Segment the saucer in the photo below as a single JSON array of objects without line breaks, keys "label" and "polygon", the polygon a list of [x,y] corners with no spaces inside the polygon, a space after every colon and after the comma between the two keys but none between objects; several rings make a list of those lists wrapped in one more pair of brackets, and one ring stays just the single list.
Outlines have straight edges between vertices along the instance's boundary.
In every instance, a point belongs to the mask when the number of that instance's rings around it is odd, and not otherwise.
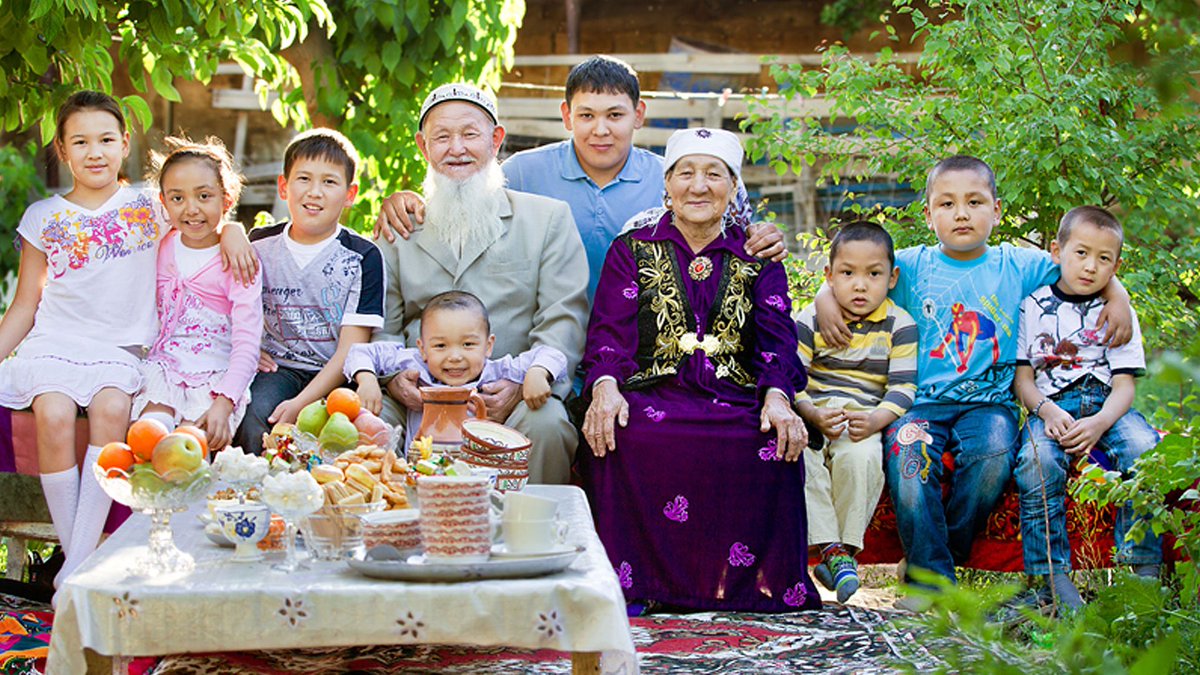
[{"label": "saucer", "polygon": [[205,535],[210,541],[218,546],[225,548],[234,548],[235,544],[229,540],[219,526],[214,523],[206,526],[204,530]]},{"label": "saucer", "polygon": [[576,550],[575,546],[564,544],[557,544],[545,550],[530,552],[517,552],[509,551],[506,544],[501,543],[493,545],[491,549],[491,557],[502,559],[533,558],[558,555]]}]

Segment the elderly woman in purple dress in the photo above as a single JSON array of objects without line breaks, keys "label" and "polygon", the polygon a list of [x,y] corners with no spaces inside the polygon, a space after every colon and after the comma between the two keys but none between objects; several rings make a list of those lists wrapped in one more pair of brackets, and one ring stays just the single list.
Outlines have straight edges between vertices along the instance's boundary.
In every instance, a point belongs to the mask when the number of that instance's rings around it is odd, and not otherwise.
[{"label": "elderly woman in purple dress", "polygon": [[665,152],[667,211],[656,223],[622,233],[612,244],[602,271],[590,321],[584,359],[589,404],[582,429],[592,454],[581,453],[580,464],[600,535],[629,600],[696,609],[787,611],[820,606],[806,569],[806,520],[801,456],[808,437],[790,402],[807,381],[799,358],[785,272],[781,264],[758,259],[744,252],[746,236],[729,215],[744,213],[735,202],[743,152],[736,135],[719,129],[686,129],[671,135]]}]

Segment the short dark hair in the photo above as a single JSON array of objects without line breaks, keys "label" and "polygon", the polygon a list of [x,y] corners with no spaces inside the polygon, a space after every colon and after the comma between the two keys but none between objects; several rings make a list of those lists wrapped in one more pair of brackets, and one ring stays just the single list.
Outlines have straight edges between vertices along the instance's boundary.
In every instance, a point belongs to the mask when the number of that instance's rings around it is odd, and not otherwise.
[{"label": "short dark hair", "polygon": [[455,290],[441,293],[430,299],[423,309],[421,315],[421,326],[423,332],[426,318],[434,312],[451,310],[470,311],[479,314],[484,323],[486,332],[490,334],[490,319],[486,307],[478,297],[468,292]]},{"label": "short dark hair", "polygon": [[[1056,238],[1060,246],[1065,245],[1069,239],[1075,225],[1082,222],[1090,223],[1098,228],[1110,230],[1118,235],[1123,243],[1123,228],[1120,222],[1110,211],[1098,206],[1085,205],[1071,209],[1061,218]],[[1121,251],[1118,247],[1118,256]]]},{"label": "short dark hair", "polygon": [[885,249],[890,266],[895,267],[895,260],[894,243],[889,233],[879,224],[871,221],[859,220],[842,225],[836,232],[831,243],[829,254],[829,259],[831,267],[842,245],[855,241],[867,241],[875,243],[881,246]]},{"label": "short dark hair", "polygon": [[987,180],[990,192],[994,200],[998,197],[995,174],[991,167],[984,160],[968,155],[955,155],[941,160],[928,172],[925,188],[925,200],[926,204],[930,198],[929,190],[936,178],[943,173],[951,171],[972,171],[982,176]]},{"label": "short dark hair", "polygon": [[72,94],[58,109],[56,121],[56,131],[53,142],[56,151],[62,158],[64,151],[64,143],[65,125],[71,116],[79,112],[99,111],[108,113],[114,117],[118,124],[119,131],[123,134],[127,131],[126,119],[117,100],[111,96],[102,92],[89,90],[81,90]]},{"label": "short dark hair", "polygon": [[348,184],[354,184],[359,162],[359,156],[351,141],[339,132],[328,128],[315,128],[297,135],[287,146],[284,156],[284,176],[288,177],[295,162],[302,159],[320,160],[342,165],[345,170]]},{"label": "short dark hair", "polygon": [[609,56],[597,55],[587,59],[573,67],[567,77],[565,89],[565,100],[569,106],[576,92],[585,92],[627,94],[636,107],[640,96],[640,88],[637,73],[627,62]]}]

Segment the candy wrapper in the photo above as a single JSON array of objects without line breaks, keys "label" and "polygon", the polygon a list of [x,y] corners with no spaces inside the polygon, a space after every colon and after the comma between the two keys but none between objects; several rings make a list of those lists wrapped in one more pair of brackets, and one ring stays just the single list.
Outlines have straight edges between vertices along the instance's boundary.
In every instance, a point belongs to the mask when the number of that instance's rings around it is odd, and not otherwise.
[{"label": "candy wrapper", "polygon": [[263,457],[268,460],[271,473],[310,470],[321,462],[319,455],[317,439],[310,434],[302,432],[293,425],[284,423],[275,424],[271,432],[263,435]]}]

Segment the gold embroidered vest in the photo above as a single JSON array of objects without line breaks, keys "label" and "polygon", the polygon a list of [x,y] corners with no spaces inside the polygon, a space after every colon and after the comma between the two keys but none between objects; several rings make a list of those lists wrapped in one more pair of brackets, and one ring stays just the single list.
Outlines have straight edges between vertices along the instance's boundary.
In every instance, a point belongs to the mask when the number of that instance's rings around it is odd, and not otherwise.
[{"label": "gold embroidered vest", "polygon": [[695,314],[687,297],[673,243],[668,241],[647,241],[636,239],[629,232],[621,237],[631,249],[637,269],[638,299],[638,349],[635,357],[640,370],[626,380],[626,387],[633,388],[644,387],[663,377],[675,375],[684,357],[701,348],[716,368],[716,376],[746,387],[756,386],[757,380],[749,371],[749,348],[755,341],[750,317],[753,307],[753,285],[763,265],[760,261],[747,262],[728,252],[722,254],[719,287],[707,320],[709,334],[699,335]]}]

